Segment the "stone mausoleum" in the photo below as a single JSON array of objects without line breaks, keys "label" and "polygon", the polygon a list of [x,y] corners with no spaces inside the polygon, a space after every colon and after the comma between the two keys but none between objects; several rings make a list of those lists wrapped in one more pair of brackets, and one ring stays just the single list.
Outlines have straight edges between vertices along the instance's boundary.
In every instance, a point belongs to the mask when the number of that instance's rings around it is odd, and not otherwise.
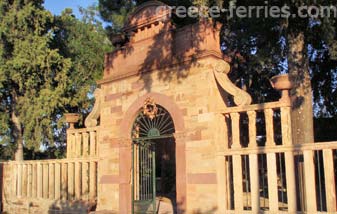
[{"label": "stone mausoleum", "polygon": [[240,104],[250,103],[249,95],[234,86],[228,79],[229,66],[224,60],[220,49],[219,32],[221,27],[214,23],[205,21],[178,29],[170,21],[168,8],[158,9],[164,5],[157,2],[149,2],[135,10],[125,27],[125,31],[130,36],[130,41],[116,51],[106,55],[104,77],[99,83],[100,87],[98,91],[99,112],[96,116],[100,116],[99,155],[102,160],[99,165],[98,208],[104,210],[114,210],[124,214],[147,209],[151,210],[156,206],[153,202],[162,200],[162,205],[169,201],[178,210],[193,211],[212,210],[218,207],[216,146],[220,130],[216,126],[218,118],[215,114],[226,107],[226,89],[238,98]]}]

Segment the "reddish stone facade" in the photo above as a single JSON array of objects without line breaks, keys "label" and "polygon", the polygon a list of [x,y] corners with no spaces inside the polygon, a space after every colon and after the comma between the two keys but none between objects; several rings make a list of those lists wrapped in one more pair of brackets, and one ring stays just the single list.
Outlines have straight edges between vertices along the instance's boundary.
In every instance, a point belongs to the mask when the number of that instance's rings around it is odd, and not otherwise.
[{"label": "reddish stone facade", "polygon": [[150,98],[154,99],[156,103],[164,107],[171,114],[175,127],[176,155],[176,193],[178,212],[183,213],[212,210],[218,207],[217,201],[216,146],[215,137],[218,131],[214,123],[217,119],[215,113],[224,108],[224,98],[219,91],[213,72],[220,63],[226,71],[226,64],[222,59],[220,48],[219,34],[220,26],[208,21],[203,21],[180,29],[176,29],[167,15],[168,11],[163,10],[156,14],[156,8],[163,5],[156,2],[150,2],[138,8],[130,18],[125,30],[131,37],[129,42],[123,47],[106,55],[104,77],[99,83],[101,90],[101,101],[99,147],[100,164],[99,165],[98,210],[111,210],[121,213],[131,213],[131,185],[132,181],[131,128],[137,114],[144,104],[145,99]]}]

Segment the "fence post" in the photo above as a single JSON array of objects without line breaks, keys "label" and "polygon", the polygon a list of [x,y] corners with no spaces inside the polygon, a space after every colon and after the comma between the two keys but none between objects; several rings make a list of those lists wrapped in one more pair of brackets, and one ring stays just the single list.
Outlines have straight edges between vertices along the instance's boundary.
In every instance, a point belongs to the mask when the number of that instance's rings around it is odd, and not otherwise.
[{"label": "fence post", "polygon": [[260,209],[260,202],[259,183],[258,162],[258,155],[256,154],[250,154],[249,157],[249,167],[250,175],[251,183],[250,181],[251,189],[251,199],[252,209],[252,213],[257,214],[259,213]]},{"label": "fence post", "polygon": [[69,198],[68,195],[68,163],[64,163],[64,161],[61,165],[61,196],[62,200],[67,200]]},{"label": "fence post", "polygon": [[80,200],[81,198],[81,163],[77,161],[75,163],[75,198],[76,200]]},{"label": "fence post", "polygon": [[86,201],[88,200],[89,190],[89,163],[87,162],[82,162],[82,199]]},{"label": "fence post", "polygon": [[275,145],[274,136],[274,130],[273,117],[274,113],[273,109],[265,109],[264,111],[265,115],[266,129],[266,146],[273,146]]},{"label": "fence post", "polygon": [[303,152],[304,156],[304,172],[305,192],[305,199],[307,212],[308,214],[312,214],[317,213],[317,208],[316,189],[313,187],[316,187],[315,176],[315,170],[313,156],[313,151],[309,150]]},{"label": "fence post", "polygon": [[[295,213],[297,212],[296,193],[296,186],[294,154],[293,152],[285,152],[285,165],[286,175],[288,206],[288,211],[291,213]],[[281,125],[282,141],[282,145],[293,145],[292,137],[291,114],[291,107],[283,107],[280,109],[281,115]]]},{"label": "fence post", "polygon": [[55,199],[57,200],[60,200],[61,198],[61,163],[55,163],[55,193],[54,191],[55,195]]},{"label": "fence post", "polygon": [[73,200],[75,195],[74,192],[75,194],[74,187],[74,164],[73,162],[69,162],[68,165],[68,175],[67,179],[68,185],[67,184],[68,188],[68,200]]},{"label": "fence post", "polygon": [[336,189],[334,188],[336,185],[334,177],[334,169],[333,154],[333,150],[331,149],[325,149],[327,150],[323,150],[324,165],[325,185],[327,201],[327,210],[329,213],[336,212],[337,207],[336,202]]},{"label": "fence post", "polygon": [[89,182],[89,190],[90,194],[89,196],[91,201],[95,201],[97,194],[96,196],[97,187],[97,183],[96,179],[97,175],[97,167],[95,162],[92,161],[91,160],[89,168],[90,167],[89,171],[90,175]]},{"label": "fence post", "polygon": [[43,196],[43,187],[42,176],[43,172],[42,165],[41,163],[37,163],[37,196],[38,198],[42,198]]},{"label": "fence post", "polygon": [[234,201],[235,211],[238,213],[242,213],[243,211],[243,186],[242,167],[242,162],[241,155],[233,155],[233,167],[234,193]]},{"label": "fence post", "polygon": [[48,192],[48,198],[50,199],[54,199],[55,193],[55,176],[54,165],[53,163],[49,163],[48,166],[49,170],[49,174],[48,178],[49,176],[48,183],[49,181]]},{"label": "fence post", "polygon": [[42,177],[43,183],[43,198],[46,199],[48,198],[49,194],[48,188],[49,186],[49,176],[48,163],[44,163],[42,164],[43,166],[43,179]]}]

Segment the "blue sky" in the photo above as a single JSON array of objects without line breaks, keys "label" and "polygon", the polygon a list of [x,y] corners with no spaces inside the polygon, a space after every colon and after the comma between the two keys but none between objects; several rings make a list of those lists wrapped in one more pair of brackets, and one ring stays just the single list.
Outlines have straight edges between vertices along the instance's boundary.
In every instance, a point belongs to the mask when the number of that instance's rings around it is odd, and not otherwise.
[{"label": "blue sky", "polygon": [[66,8],[72,8],[74,13],[78,19],[79,17],[80,19],[80,14],[78,8],[80,6],[86,8],[86,7],[95,3],[98,4],[98,0],[45,0],[45,4],[44,5],[46,9],[50,10],[53,14],[58,15]]}]

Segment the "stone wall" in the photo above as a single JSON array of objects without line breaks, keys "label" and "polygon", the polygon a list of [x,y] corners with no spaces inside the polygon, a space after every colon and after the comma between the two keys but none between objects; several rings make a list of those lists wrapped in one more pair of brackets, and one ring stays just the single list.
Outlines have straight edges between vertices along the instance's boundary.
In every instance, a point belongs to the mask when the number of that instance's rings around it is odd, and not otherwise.
[{"label": "stone wall", "polygon": [[[101,160],[99,167],[99,196],[98,206],[99,210],[122,210],[130,207],[131,173],[131,127],[136,115],[143,105],[143,101],[149,97],[153,98],[157,103],[167,109],[172,116],[176,127],[177,135],[176,139],[177,147],[177,196],[180,209],[186,211],[201,211],[217,209],[217,202],[216,153],[215,137],[218,130],[213,126],[216,119],[215,113],[224,107],[224,101],[220,94],[213,73],[214,67],[220,60],[210,56],[196,61],[188,70],[179,70],[179,68],[171,68],[172,76],[168,79],[161,78],[160,71],[144,74],[106,83],[101,85],[102,93],[101,125],[99,153]],[[176,72],[186,72],[186,77],[179,79]]]},{"label": "stone wall", "polygon": [[[176,174],[177,204],[179,213],[188,213],[209,211],[214,213],[218,208],[217,167],[216,152],[222,146],[217,146],[220,138],[224,139],[225,132],[218,134],[225,122],[223,118],[219,118],[217,113],[226,106],[227,97],[216,80],[214,72],[218,72],[225,76],[229,71],[229,66],[222,58],[219,36],[220,26],[206,20],[178,29],[172,24],[170,19],[167,15],[167,8],[159,12],[155,9],[163,4],[158,2],[147,2],[135,10],[124,28],[126,33],[131,36],[126,44],[113,52],[106,55],[103,79],[98,82],[100,86],[100,120],[99,155],[100,159],[98,185],[98,210],[110,210],[121,213],[131,213],[132,146],[131,135],[132,124],[147,98],[153,98],[155,102],[163,107],[171,114],[175,127],[176,155]],[[230,85],[232,92],[236,93],[234,85]]]}]

